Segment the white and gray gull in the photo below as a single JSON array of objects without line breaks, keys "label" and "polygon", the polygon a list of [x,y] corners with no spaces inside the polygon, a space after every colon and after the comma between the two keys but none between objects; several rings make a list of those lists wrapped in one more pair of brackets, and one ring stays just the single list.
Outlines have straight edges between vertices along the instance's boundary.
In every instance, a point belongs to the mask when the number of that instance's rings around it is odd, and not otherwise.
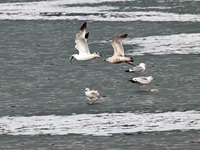
[{"label": "white and gray gull", "polygon": [[[135,83],[139,85],[138,90],[139,91],[141,91],[140,88],[141,85],[145,85],[144,86],[148,84],[153,80],[154,80],[156,79],[151,76],[147,76],[149,77],[136,77],[131,80],[129,80],[130,82]],[[143,90],[146,91],[157,91],[157,89],[152,89],[154,90]]]},{"label": "white and gray gull", "polygon": [[88,46],[87,40],[88,40],[89,33],[90,32],[86,33],[86,21],[81,27],[77,34],[76,33],[75,43],[76,43],[75,47],[79,52],[79,54],[74,54],[70,56],[70,62],[72,65],[72,59],[74,58],[79,61],[84,61],[93,59],[98,58],[100,58],[100,56],[98,52],[95,52],[91,54]]},{"label": "white and gray gull", "polygon": [[138,64],[140,65],[134,67],[130,69],[125,71],[126,72],[132,72],[138,75],[139,77],[140,75],[143,71],[145,71],[147,65],[143,63]]},{"label": "white and gray gull", "polygon": [[132,65],[134,65],[128,62],[133,62],[133,58],[131,57],[125,57],[124,54],[124,49],[122,45],[122,40],[127,37],[127,34],[123,34],[123,35],[118,36],[113,39],[111,43],[112,47],[113,45],[114,52],[113,56],[106,59],[104,60],[109,62],[112,63],[120,63],[125,62],[130,64]]},{"label": "white and gray gull", "polygon": [[106,97],[104,95],[95,90],[91,90],[88,88],[86,88],[85,91],[85,95],[86,95],[88,100],[93,100],[88,104],[94,104],[94,100],[98,99],[99,98]]}]

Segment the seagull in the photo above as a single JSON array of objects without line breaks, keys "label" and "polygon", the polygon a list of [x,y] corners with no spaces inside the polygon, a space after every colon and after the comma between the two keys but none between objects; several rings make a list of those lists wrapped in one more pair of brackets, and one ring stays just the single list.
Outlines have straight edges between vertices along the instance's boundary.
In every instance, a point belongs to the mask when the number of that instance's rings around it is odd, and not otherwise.
[{"label": "seagull", "polygon": [[94,90],[89,90],[91,89],[87,88],[85,90],[85,95],[86,95],[88,100],[92,100],[93,101],[88,104],[94,104],[94,100],[98,99],[99,98],[106,97],[100,93],[99,92]]},{"label": "seagull", "polygon": [[[152,80],[154,80],[156,79],[151,76],[147,76],[149,77],[136,77],[131,80],[129,80],[130,82],[139,84],[138,91],[141,91],[140,88],[141,85],[145,85],[149,84]],[[149,91],[148,89],[147,91]]]},{"label": "seagull", "polygon": [[133,62],[133,58],[132,57],[128,58],[129,57],[124,57],[124,49],[122,45],[122,41],[125,37],[126,39],[127,34],[123,34],[123,35],[118,36],[113,39],[111,43],[111,45],[112,45],[114,49],[114,53],[113,56],[106,59],[104,60],[109,62],[112,63],[120,63],[125,62],[129,64],[134,65],[128,62]]},{"label": "seagull", "polygon": [[124,71],[127,72],[132,72],[138,75],[139,77],[140,75],[143,71],[145,71],[146,68],[144,67],[147,66],[146,64],[142,63],[138,64],[140,65],[134,67],[131,69]]},{"label": "seagull", "polygon": [[74,54],[70,56],[70,62],[72,65],[72,59],[75,58],[79,61],[83,61],[90,60],[96,58],[100,58],[100,56],[98,52],[95,52],[91,54],[89,49],[87,41],[89,36],[89,31],[87,34],[86,31],[86,21],[81,27],[77,34],[76,33],[75,43],[76,43],[75,47],[79,52],[79,54]]}]

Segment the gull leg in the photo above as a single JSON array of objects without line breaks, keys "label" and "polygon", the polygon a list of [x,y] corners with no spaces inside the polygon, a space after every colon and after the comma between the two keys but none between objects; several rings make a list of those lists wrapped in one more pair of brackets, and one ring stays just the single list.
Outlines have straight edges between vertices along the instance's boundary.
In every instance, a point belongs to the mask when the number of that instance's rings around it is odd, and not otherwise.
[{"label": "gull leg", "polygon": [[153,92],[157,92],[159,90],[157,89],[153,89],[149,91]]},{"label": "gull leg", "polygon": [[130,65],[135,66],[134,64],[127,62],[126,63]]},{"label": "gull leg", "polygon": [[144,87],[144,91],[150,91],[152,90],[146,89],[146,85],[144,85],[145,89]]},{"label": "gull leg", "polygon": [[91,104],[89,105],[94,104],[94,100],[91,100],[93,101],[88,104]]},{"label": "gull leg", "polygon": [[142,91],[140,89],[140,85],[138,85],[138,91]]},{"label": "gull leg", "polygon": [[144,88],[144,89],[142,90],[147,91],[146,88],[145,84],[144,86],[143,84]]}]

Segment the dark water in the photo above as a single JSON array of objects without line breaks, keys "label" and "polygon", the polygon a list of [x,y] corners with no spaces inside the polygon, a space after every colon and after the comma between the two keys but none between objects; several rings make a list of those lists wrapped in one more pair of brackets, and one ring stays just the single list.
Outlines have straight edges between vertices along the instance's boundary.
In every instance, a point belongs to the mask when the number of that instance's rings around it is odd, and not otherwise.
[{"label": "dark water", "polygon": [[[53,1],[28,1],[1,1],[0,5],[0,63],[0,103],[0,116],[0,149],[152,149],[199,149],[200,110],[199,99],[200,95],[199,91],[200,75],[199,67],[200,63],[200,27],[199,1],[188,1],[184,0],[175,2],[157,1],[150,2],[144,1],[80,1],[75,2]],[[110,42],[115,36],[128,32],[128,36],[123,42],[126,55],[134,58],[134,64],[144,63],[148,65],[145,71],[142,75],[147,76],[151,75],[157,79],[153,81],[145,88],[150,89],[158,89],[158,92],[137,92],[137,85],[133,84],[128,81],[137,75],[123,72],[131,67],[127,64],[112,64],[102,61],[114,53]],[[87,29],[90,33],[89,46],[91,52],[98,51],[102,58],[83,62],[74,61],[70,64],[69,57],[78,52],[75,48],[74,38],[79,28],[87,20]],[[98,90],[106,96],[103,100],[99,100],[93,105],[89,105],[84,92],[87,87]]]},{"label": "dark water", "polygon": [[123,149],[145,149],[149,150],[154,149],[199,149],[199,142],[198,144],[199,134],[195,131],[184,131],[186,132],[178,131],[174,131],[172,132],[164,132],[144,133],[126,134],[118,134],[111,136],[107,137],[85,136],[79,135],[57,136],[51,136],[47,135],[41,136],[4,136],[1,139],[1,149],[28,149],[26,148],[33,149],[114,149],[118,150]]}]

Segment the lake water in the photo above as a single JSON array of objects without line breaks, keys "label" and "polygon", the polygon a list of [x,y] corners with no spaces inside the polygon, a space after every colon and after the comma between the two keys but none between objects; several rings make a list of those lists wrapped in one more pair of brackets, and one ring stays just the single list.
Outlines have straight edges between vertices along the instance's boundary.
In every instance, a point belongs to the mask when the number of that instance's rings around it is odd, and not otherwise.
[{"label": "lake water", "polygon": [[[0,63],[0,103],[0,149],[37,149],[41,150],[60,149],[142,149],[150,150],[185,149],[199,149],[200,145],[200,49],[200,0],[182,0],[172,1],[156,0],[152,1],[138,0],[76,0],[72,1],[58,0],[49,0],[45,1],[35,0],[1,0],[0,5]],[[142,76],[152,76],[156,79],[146,86],[147,89],[158,89],[158,92],[137,92],[138,86],[128,81],[138,75],[124,71],[132,67],[126,63],[118,64],[111,64],[103,60],[113,55],[113,49],[110,43],[115,36],[126,33],[129,35],[123,41],[125,55],[134,58],[134,64],[146,63],[147,67]],[[79,62],[74,59],[71,65],[68,57],[78,52],[75,48],[75,35],[85,20],[87,24],[87,31],[90,32],[88,43],[91,52],[99,51],[101,58],[83,62]],[[85,88],[95,89],[107,96],[102,100],[97,100],[94,105],[88,105],[88,101],[84,93]]]}]

